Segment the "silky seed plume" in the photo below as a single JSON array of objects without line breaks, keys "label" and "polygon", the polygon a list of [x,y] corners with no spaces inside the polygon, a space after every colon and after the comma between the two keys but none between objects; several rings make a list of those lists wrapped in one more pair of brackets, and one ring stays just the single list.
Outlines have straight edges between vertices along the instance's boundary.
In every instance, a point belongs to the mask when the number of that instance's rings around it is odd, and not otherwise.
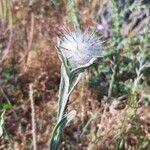
[{"label": "silky seed plume", "polygon": [[89,66],[96,60],[101,57],[102,57],[102,47],[100,41],[93,35],[91,35],[87,33],[79,31],[67,32],[65,30],[65,32],[62,37],[58,46],[64,56],[65,57],[66,57],[72,69],[73,69],[86,66],[88,67]]}]

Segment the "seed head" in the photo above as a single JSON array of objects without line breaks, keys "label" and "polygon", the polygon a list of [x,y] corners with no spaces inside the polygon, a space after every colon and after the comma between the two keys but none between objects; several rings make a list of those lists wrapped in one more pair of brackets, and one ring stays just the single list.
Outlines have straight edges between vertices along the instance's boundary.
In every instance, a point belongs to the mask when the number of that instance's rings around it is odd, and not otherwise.
[{"label": "seed head", "polygon": [[89,66],[98,58],[102,56],[101,55],[102,48],[100,43],[96,37],[92,35],[90,35],[86,33],[74,31],[75,32],[66,32],[61,39],[59,44],[58,46],[60,50],[63,55],[63,57],[66,57],[72,69],[73,69],[86,66],[88,67]]}]

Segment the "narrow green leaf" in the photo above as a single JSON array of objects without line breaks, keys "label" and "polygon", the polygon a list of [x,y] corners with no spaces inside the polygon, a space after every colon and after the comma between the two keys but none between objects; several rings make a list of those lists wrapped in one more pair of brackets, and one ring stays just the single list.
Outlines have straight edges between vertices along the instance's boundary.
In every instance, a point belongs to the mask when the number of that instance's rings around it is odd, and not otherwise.
[{"label": "narrow green leaf", "polygon": [[76,113],[75,109],[74,111],[73,109],[72,111],[65,115],[62,119],[62,120],[59,121],[61,122],[58,122],[54,129],[52,136],[50,147],[50,150],[57,150],[60,142],[61,135],[64,129],[69,122],[75,117]]},{"label": "narrow green leaf", "polygon": [[4,110],[1,114],[0,119],[0,137],[3,135],[4,131],[4,116],[5,112]]}]

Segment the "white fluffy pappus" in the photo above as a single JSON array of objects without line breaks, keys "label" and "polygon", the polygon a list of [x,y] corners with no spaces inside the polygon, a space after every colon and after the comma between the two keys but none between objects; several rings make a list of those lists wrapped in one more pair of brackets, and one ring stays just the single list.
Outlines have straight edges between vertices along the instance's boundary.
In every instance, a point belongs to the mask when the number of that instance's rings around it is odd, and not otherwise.
[{"label": "white fluffy pappus", "polygon": [[94,35],[90,35],[87,33],[79,31],[75,31],[73,32],[65,32],[59,42],[58,47],[61,51],[64,57],[66,57],[72,69],[73,69],[86,66],[88,67],[89,66],[96,60],[101,57],[102,57],[102,47],[100,42]]}]

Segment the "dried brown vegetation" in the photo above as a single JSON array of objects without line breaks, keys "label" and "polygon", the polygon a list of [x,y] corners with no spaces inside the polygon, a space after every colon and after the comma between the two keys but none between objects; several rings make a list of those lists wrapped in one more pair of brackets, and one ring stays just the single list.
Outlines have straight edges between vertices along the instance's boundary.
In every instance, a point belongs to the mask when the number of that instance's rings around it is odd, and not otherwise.
[{"label": "dried brown vegetation", "polygon": [[[60,79],[60,63],[54,46],[57,44],[57,39],[63,26],[71,26],[67,14],[67,1],[63,0],[64,1],[54,3],[46,0],[42,1],[38,0],[34,2],[26,0],[13,0],[11,9],[13,18],[13,24],[11,30],[5,28],[9,22],[4,23],[0,19],[0,39],[3,43],[1,49],[8,50],[0,52],[0,73],[3,77],[0,81],[1,92],[0,93],[0,104],[5,103],[8,99],[14,108],[6,112],[5,128],[11,140],[3,138],[0,139],[0,149],[4,150],[10,148],[10,141],[12,141],[15,150],[19,150],[32,149],[31,110],[29,96],[29,84],[33,83],[33,89],[35,106],[36,124],[37,146],[39,150],[48,150],[50,137],[56,118],[58,88]],[[134,126],[133,122],[127,117],[129,105],[127,100],[121,101],[119,102],[115,100],[110,104],[105,105],[105,100],[97,101],[97,96],[88,85],[88,79],[91,73],[87,73],[86,76],[84,89],[82,94],[80,84],[70,97],[69,105],[67,109],[70,110],[73,108],[78,112],[77,116],[73,122],[66,128],[60,145],[60,149],[75,150],[87,150],[85,149],[99,150],[104,149],[115,150],[117,142],[122,135],[125,145],[125,149],[136,149],[135,145],[139,143],[144,145],[145,140],[150,140],[150,116],[149,105],[144,105],[142,95],[139,95],[139,105],[137,111],[139,124]],[[85,29],[90,27],[95,28],[94,16],[99,9],[102,8],[105,1],[101,0],[94,0],[91,6],[84,1],[78,0],[78,7],[81,12],[81,17],[82,23]],[[139,132],[139,138],[135,135],[135,131]]]}]

